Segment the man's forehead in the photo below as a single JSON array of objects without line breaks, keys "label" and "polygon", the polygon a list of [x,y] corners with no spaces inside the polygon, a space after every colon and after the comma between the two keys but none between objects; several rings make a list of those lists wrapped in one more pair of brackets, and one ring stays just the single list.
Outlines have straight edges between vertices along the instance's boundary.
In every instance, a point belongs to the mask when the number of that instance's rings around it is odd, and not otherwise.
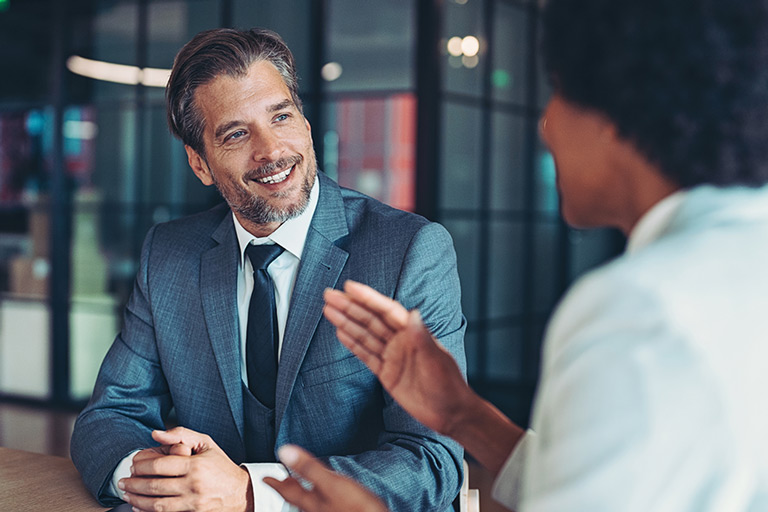
[{"label": "man's forehead", "polygon": [[215,99],[203,109],[203,114],[212,122],[219,124],[224,122],[228,122],[231,118],[246,118],[253,115],[264,114],[273,114],[282,111],[298,109],[291,97],[283,97],[276,95],[275,97],[267,98],[255,98],[253,102],[242,101],[232,105],[225,101],[219,101]]},{"label": "man's forehead", "polygon": [[218,123],[222,116],[227,117],[247,112],[256,113],[260,112],[271,113],[284,109],[297,108],[289,89],[278,75],[277,80],[252,73],[236,77],[224,74],[218,76],[206,83],[199,86],[195,92],[194,101],[208,120]]}]

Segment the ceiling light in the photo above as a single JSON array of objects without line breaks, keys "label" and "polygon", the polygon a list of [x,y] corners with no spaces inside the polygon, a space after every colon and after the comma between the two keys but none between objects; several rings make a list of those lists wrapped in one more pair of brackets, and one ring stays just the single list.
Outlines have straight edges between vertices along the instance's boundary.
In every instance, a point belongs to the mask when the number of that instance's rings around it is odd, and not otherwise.
[{"label": "ceiling light", "polygon": [[323,79],[329,82],[337,80],[341,76],[343,72],[342,66],[337,62],[329,62],[324,65],[321,69],[321,75]]},{"label": "ceiling light", "polygon": [[156,68],[144,68],[95,60],[73,55],[67,59],[66,66],[73,73],[90,78],[105,81],[133,85],[141,84],[152,87],[165,87],[172,70]]},{"label": "ceiling light", "polygon": [[459,36],[454,36],[449,39],[446,46],[449,54],[455,57],[461,56],[463,52],[462,51],[462,38],[458,37]]},{"label": "ceiling light", "polygon": [[478,54],[480,46],[479,40],[474,36],[465,36],[461,41],[461,46],[462,53],[468,57],[472,57]]}]

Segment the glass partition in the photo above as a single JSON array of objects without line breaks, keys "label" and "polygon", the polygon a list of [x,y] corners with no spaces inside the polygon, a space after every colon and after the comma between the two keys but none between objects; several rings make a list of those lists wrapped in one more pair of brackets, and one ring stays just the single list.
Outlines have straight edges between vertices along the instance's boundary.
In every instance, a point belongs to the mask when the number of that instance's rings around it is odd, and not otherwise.
[{"label": "glass partition", "polygon": [[[178,49],[198,31],[221,26],[270,28],[281,34],[295,54],[306,115],[311,122],[321,169],[338,182],[405,210],[417,210],[444,224],[454,238],[468,327],[466,341],[470,383],[519,421],[525,422],[537,375],[540,340],[551,310],[570,280],[619,251],[623,240],[611,231],[584,232],[567,229],[560,219],[554,160],[537,139],[536,124],[550,92],[541,67],[536,37],[539,30],[539,3],[531,0],[448,0],[430,3],[416,1],[304,0],[95,0],[90,2],[14,1],[0,15],[0,76],[13,78],[0,80],[0,396],[78,405],[89,396],[101,360],[122,324],[122,309],[132,289],[142,241],[151,225],[205,209],[221,201],[215,189],[204,187],[189,169],[183,145],[171,137],[166,125],[163,84]],[[132,79],[89,78],[72,70],[77,59],[127,66]],[[64,256],[51,254],[53,245],[66,247]]]}]

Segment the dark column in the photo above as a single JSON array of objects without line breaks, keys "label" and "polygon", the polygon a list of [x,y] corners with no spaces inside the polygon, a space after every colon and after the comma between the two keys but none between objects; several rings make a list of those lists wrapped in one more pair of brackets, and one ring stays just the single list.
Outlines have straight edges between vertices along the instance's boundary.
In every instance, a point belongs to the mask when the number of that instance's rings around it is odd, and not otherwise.
[{"label": "dark column", "polygon": [[70,184],[66,174],[63,151],[64,73],[67,16],[66,3],[55,0],[51,0],[52,24],[51,83],[51,103],[53,110],[53,128],[51,152],[50,206],[51,234],[51,244],[50,259],[51,266],[49,300],[51,315],[51,359],[50,364],[52,393],[51,400],[56,405],[64,404],[69,401],[70,371],[69,315],[71,253],[70,255],[72,209]]},{"label": "dark column", "polygon": [[416,212],[432,220],[436,220],[438,209],[438,195],[440,136],[442,91],[440,38],[442,23],[443,0],[419,0],[417,4],[417,40],[416,65],[417,123],[416,186]]}]

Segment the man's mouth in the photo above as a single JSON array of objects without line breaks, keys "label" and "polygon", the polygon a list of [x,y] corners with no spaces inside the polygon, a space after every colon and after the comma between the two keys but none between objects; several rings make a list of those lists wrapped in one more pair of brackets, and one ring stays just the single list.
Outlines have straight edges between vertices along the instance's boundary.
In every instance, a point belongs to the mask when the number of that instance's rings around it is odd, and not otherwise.
[{"label": "man's mouth", "polygon": [[261,178],[256,178],[254,181],[265,184],[275,184],[280,183],[286,180],[291,173],[295,167],[295,164],[290,167],[276,174]]}]

